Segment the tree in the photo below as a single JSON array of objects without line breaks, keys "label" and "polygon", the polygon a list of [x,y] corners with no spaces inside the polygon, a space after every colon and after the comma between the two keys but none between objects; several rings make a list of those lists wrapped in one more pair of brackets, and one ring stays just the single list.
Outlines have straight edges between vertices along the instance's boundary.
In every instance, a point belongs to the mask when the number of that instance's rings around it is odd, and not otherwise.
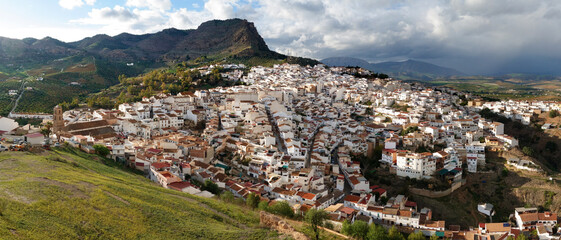
[{"label": "tree", "polygon": [[528,238],[522,233],[520,233],[516,238],[516,240],[528,240]]},{"label": "tree", "polygon": [[432,234],[434,235],[431,235],[430,240],[439,240],[439,238],[436,234]]},{"label": "tree", "polygon": [[350,235],[351,233],[351,224],[346,218],[342,224],[341,233],[345,235]]},{"label": "tree", "polygon": [[374,239],[379,240],[387,240],[388,237],[384,227],[380,225],[372,224],[371,224],[368,231],[367,238],[367,239],[374,240]]},{"label": "tree", "polygon": [[220,189],[219,189],[218,185],[209,179],[206,179],[204,183],[202,187],[201,185],[201,190],[203,191],[205,190],[214,194],[218,194],[220,193]]},{"label": "tree", "polygon": [[123,74],[122,74],[118,76],[118,81],[121,83],[125,83],[126,79],[126,76]]},{"label": "tree", "polygon": [[365,113],[367,115],[372,115],[373,113],[373,111],[371,107],[367,107],[369,108],[366,108]]},{"label": "tree", "polygon": [[40,130],[41,134],[42,134],[46,137],[44,138],[49,138],[49,137],[52,132],[53,123],[52,122],[47,122]]},{"label": "tree", "polygon": [[341,233],[348,236],[349,235],[351,234],[351,222],[350,224],[349,220],[345,219],[345,221],[343,221],[343,226],[341,226]]},{"label": "tree", "polygon": [[253,192],[249,194],[246,200],[246,204],[253,209],[257,208],[259,204],[260,198],[260,197],[255,194]]},{"label": "tree", "polygon": [[95,150],[96,154],[101,155],[99,156],[105,157],[110,153],[109,149],[105,146],[100,144],[97,144],[93,145],[93,147]]},{"label": "tree", "polygon": [[426,240],[426,238],[423,234],[422,232],[415,232],[417,233],[412,233],[408,236],[407,240]]},{"label": "tree", "polygon": [[552,118],[556,118],[554,117],[560,116],[560,115],[559,111],[555,110],[551,110],[549,113],[549,117]]},{"label": "tree", "polygon": [[528,146],[524,146],[522,150],[523,153],[528,156],[532,156],[534,152],[532,148]]},{"label": "tree", "polygon": [[388,239],[391,240],[405,240],[404,236],[401,234],[395,226],[392,226],[388,232]]},{"label": "tree", "polygon": [[351,236],[354,238],[362,240],[366,239],[367,235],[369,230],[368,223],[365,222],[360,220],[358,220],[354,222],[351,227],[351,232],[350,236]]},{"label": "tree", "polygon": [[319,227],[323,226],[325,220],[329,219],[329,215],[324,210],[312,209],[311,209],[306,212],[305,219],[305,221],[309,224],[315,234],[316,238],[316,240],[320,240],[319,239],[320,230]]},{"label": "tree", "polygon": [[293,218],[294,216],[294,212],[290,205],[287,202],[283,201],[278,201],[280,202],[276,202],[275,204],[268,208],[271,213],[283,216],[290,218]]}]

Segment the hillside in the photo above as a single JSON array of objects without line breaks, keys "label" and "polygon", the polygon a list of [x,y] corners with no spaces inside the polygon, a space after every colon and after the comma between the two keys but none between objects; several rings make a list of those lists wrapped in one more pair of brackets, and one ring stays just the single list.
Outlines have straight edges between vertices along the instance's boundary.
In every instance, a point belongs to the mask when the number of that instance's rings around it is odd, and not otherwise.
[{"label": "hillside", "polygon": [[124,171],[97,157],[80,152],[60,149],[36,154],[30,153],[8,152],[0,152],[0,235],[2,239],[202,239],[257,239],[278,238],[278,233],[259,227],[259,213],[241,207],[211,199],[204,199],[191,195],[163,188],[151,182],[142,176]]},{"label": "hillside", "polygon": [[51,112],[54,106],[62,101],[70,102],[75,98],[83,100],[88,94],[96,92],[118,83],[118,76],[122,74],[131,77],[157,69],[185,62],[191,65],[199,65],[222,61],[243,63],[247,65],[269,65],[286,62],[307,65],[317,64],[317,60],[288,56],[271,51],[252,23],[241,19],[231,19],[229,20],[214,20],[203,23],[196,29],[187,30],[173,29],[166,29],[156,33],[137,35],[127,33],[111,36],[101,34],[74,42],[67,43],[48,37],[42,39],[26,38],[22,40],[0,37],[0,115],[7,115],[15,104],[16,96],[9,96],[7,91],[17,89],[23,90],[22,86],[31,87],[30,91],[26,91],[17,106],[15,112]]},{"label": "hillside", "polygon": [[370,63],[364,60],[355,58],[345,57],[332,57],[321,60],[321,62],[329,66],[357,66],[376,72],[383,72],[388,74],[394,78],[408,80],[408,79],[427,80],[451,76],[464,75],[464,74],[454,69],[444,67],[420,61],[410,60],[399,62],[392,62]]}]

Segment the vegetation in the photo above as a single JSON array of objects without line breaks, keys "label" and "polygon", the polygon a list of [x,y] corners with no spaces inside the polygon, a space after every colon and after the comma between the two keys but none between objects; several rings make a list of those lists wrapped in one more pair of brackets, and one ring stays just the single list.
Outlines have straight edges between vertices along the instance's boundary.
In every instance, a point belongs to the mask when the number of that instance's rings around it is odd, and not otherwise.
[{"label": "vegetation", "polygon": [[269,212],[289,218],[294,218],[294,212],[292,208],[287,202],[283,201],[277,201],[279,202],[275,202],[272,206],[269,206],[266,210]]},{"label": "vegetation", "polygon": [[[343,223],[341,231],[342,234],[349,236],[355,239],[366,240],[405,240],[405,238],[398,230],[394,225],[386,232],[385,228],[382,226],[374,224],[369,224],[361,220],[357,220],[351,224],[346,219]],[[427,239],[420,233],[412,233],[408,239],[412,240],[423,239]]]},{"label": "vegetation", "polygon": [[207,179],[201,187],[200,189],[203,191],[205,191],[205,190],[214,194],[220,194],[221,191],[218,185],[212,181],[208,179]]},{"label": "vegetation", "polygon": [[554,118],[558,116],[560,116],[560,114],[558,110],[551,110],[548,115],[549,115],[550,118]]},{"label": "vegetation", "polygon": [[525,155],[529,156],[533,156],[534,154],[534,152],[532,148],[528,146],[524,146],[522,149],[522,151]]},{"label": "vegetation", "polygon": [[260,201],[260,198],[253,192],[249,194],[246,200],[246,204],[253,209],[257,208]]},{"label": "vegetation", "polygon": [[406,129],[402,131],[401,131],[400,135],[403,136],[407,135],[407,134],[419,131],[419,130],[418,126],[411,126]]},{"label": "vegetation", "polygon": [[505,133],[515,138],[519,141],[519,147],[525,155],[533,157],[541,163],[547,168],[545,168],[546,172],[549,169],[557,172],[561,170],[561,156],[556,150],[557,146],[561,143],[561,139],[543,131],[534,123],[530,123],[530,125],[525,125],[517,121],[513,121],[486,108],[480,111],[481,116],[490,120],[500,122],[505,124]]},{"label": "vegetation", "polygon": [[242,238],[255,239],[278,238],[277,234],[260,227],[258,213],[238,206],[212,199],[206,199],[177,191],[165,189],[139,175],[121,170],[113,161],[87,154],[71,149],[57,149],[50,152],[35,154],[19,152],[0,153],[0,183],[0,236],[4,239],[183,239],[187,238],[208,239],[238,239]]},{"label": "vegetation", "polygon": [[324,226],[324,224],[325,220],[329,219],[329,215],[324,210],[312,209],[311,209],[306,212],[306,214],[304,218],[305,220],[310,226],[315,235],[315,240],[319,240],[320,232],[319,226],[320,227]]},{"label": "vegetation", "polygon": [[93,147],[95,150],[96,154],[97,154],[103,157],[107,156],[110,152],[108,148],[105,146],[100,144],[97,144],[93,145]]}]

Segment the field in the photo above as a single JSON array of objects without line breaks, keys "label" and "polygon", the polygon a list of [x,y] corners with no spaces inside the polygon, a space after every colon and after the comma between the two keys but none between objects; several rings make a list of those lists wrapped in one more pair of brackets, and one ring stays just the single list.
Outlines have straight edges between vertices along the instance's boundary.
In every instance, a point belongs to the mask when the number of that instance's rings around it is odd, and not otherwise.
[{"label": "field", "polygon": [[9,152],[0,153],[0,236],[4,239],[202,239],[258,239],[279,238],[277,233],[259,226],[259,218],[258,213],[236,205],[227,204],[213,199],[205,199],[160,187],[140,175],[122,170],[112,162],[94,156],[68,149],[58,150],[34,154]]},{"label": "field", "polygon": [[527,99],[552,100],[561,100],[561,78],[555,77],[526,76],[522,75],[514,75],[510,75],[497,77],[484,77],[480,76],[457,78],[444,79],[421,81],[429,85],[450,87],[460,91],[468,92],[474,94],[484,97],[494,99],[518,99],[522,100]]}]

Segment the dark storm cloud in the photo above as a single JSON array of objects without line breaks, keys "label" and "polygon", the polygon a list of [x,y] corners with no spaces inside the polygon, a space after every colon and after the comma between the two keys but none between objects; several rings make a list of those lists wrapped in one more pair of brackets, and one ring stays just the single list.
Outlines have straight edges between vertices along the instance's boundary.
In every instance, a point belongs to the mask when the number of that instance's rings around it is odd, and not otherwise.
[{"label": "dark storm cloud", "polygon": [[[311,57],[319,59],[332,56],[351,56],[358,57],[371,61],[377,61],[413,58],[441,64],[471,73],[487,73],[514,70],[522,72],[531,72],[544,61],[544,66],[551,66],[550,61],[560,62],[561,56],[561,35],[558,29],[561,24],[561,1],[498,0],[406,1],[399,1],[296,1],[268,0],[259,2],[256,12],[247,18],[254,21],[271,48],[286,53]],[[561,71],[548,67],[540,71]]]}]

